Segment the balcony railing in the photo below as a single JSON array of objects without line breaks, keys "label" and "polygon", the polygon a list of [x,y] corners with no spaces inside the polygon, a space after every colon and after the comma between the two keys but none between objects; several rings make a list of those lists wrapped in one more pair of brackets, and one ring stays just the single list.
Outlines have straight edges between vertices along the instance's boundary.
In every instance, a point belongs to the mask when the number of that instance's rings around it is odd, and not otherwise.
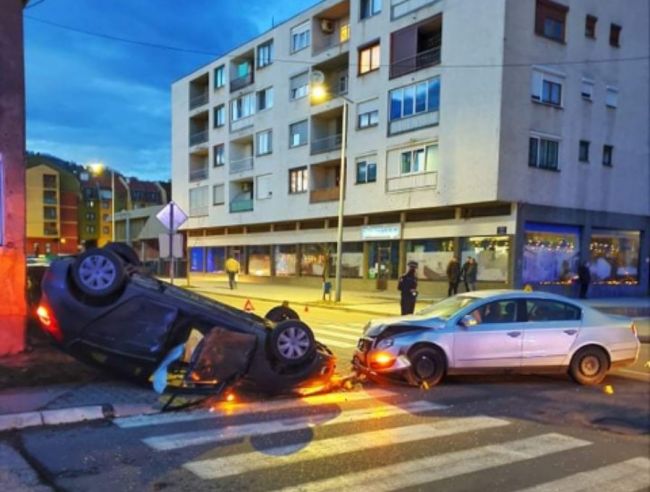
[{"label": "balcony railing", "polygon": [[208,166],[205,166],[205,167],[193,169],[190,169],[189,176],[189,181],[191,182],[203,180],[208,178]]},{"label": "balcony railing", "polygon": [[241,89],[253,83],[253,72],[251,71],[246,75],[230,80],[230,91],[233,92]]},{"label": "balcony railing", "polygon": [[316,139],[311,142],[311,154],[316,154],[336,150],[341,148],[342,138],[342,134],[335,134],[322,138]]},{"label": "balcony railing", "polygon": [[440,63],[441,55],[441,47],[437,47],[432,49],[420,52],[413,56],[399,60],[391,64],[390,69],[390,79],[394,78],[423,69]]},{"label": "balcony railing", "polygon": [[393,0],[391,8],[391,19],[393,20],[401,17],[430,4],[434,3],[439,0]]},{"label": "balcony railing", "polygon": [[208,141],[208,130],[205,130],[201,131],[190,134],[189,141],[190,146],[192,146],[200,144],[205,143]]},{"label": "balcony railing", "polygon": [[320,99],[315,98],[311,98],[311,102],[312,106],[316,106],[320,104],[323,104],[337,97],[344,95],[348,93],[348,78],[347,76],[338,80],[332,84],[327,85],[331,88],[328,92],[327,97]]},{"label": "balcony railing", "polygon": [[204,105],[208,103],[209,99],[209,94],[206,90],[206,92],[196,95],[192,96],[190,100],[189,106],[190,110]]},{"label": "balcony railing", "polygon": [[329,188],[315,189],[310,191],[310,203],[328,202],[333,201],[338,201],[339,199],[340,187],[333,187]]},{"label": "balcony railing", "polygon": [[247,157],[242,159],[232,160],[230,162],[230,173],[232,174],[239,173],[247,171],[252,170],[254,166],[254,159],[251,155],[251,157]]},{"label": "balcony railing", "polygon": [[233,213],[240,212],[253,211],[253,199],[237,199],[230,202],[230,212]]},{"label": "balcony railing", "polygon": [[421,128],[438,125],[439,121],[439,111],[431,111],[429,112],[421,113],[416,115],[395,120],[389,122],[389,135],[393,135],[415,130]]}]

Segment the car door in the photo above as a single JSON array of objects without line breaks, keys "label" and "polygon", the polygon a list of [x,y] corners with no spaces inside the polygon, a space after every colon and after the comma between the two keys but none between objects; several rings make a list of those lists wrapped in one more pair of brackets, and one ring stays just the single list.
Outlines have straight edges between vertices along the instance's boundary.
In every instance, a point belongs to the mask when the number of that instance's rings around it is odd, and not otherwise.
[{"label": "car door", "polygon": [[538,299],[525,299],[527,321],[524,326],[523,347],[523,366],[536,368],[548,366],[549,368],[561,366],[577,337],[581,328],[581,320],[582,314],[580,308],[571,304],[556,300]]},{"label": "car door", "polygon": [[454,367],[459,369],[480,368],[519,368],[521,363],[523,333],[519,321],[521,308],[515,299],[506,299],[487,303],[480,306],[469,313],[476,323],[471,326],[457,326],[454,335]]}]

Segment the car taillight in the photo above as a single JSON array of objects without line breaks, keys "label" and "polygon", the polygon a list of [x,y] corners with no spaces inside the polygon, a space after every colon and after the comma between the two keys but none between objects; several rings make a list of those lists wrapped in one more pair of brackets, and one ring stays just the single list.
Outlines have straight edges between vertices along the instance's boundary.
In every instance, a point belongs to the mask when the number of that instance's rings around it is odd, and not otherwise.
[{"label": "car taillight", "polygon": [[40,304],[36,311],[39,320],[44,331],[51,335],[56,341],[61,342],[63,341],[63,335],[60,329],[57,321],[50,309],[44,304]]},{"label": "car taillight", "polygon": [[638,333],[637,328],[634,322],[632,322],[630,327],[633,333],[636,337],[638,337]]}]

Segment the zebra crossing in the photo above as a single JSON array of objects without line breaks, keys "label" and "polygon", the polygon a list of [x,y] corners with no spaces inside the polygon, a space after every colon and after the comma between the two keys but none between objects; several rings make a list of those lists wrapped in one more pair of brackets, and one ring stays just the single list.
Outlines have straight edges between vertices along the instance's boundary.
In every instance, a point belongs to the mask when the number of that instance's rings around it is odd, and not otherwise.
[{"label": "zebra crossing", "polygon": [[[187,412],[122,418],[113,422],[124,431],[139,431],[141,443],[155,453],[187,453],[187,458],[180,461],[180,469],[201,483],[209,483],[210,488],[301,491],[358,490],[389,491],[411,487],[431,489],[436,482],[456,479],[483,472],[490,474],[505,467],[536,466],[537,460],[565,462],[567,454],[587,450],[583,455],[589,457],[596,444],[588,438],[576,437],[539,428],[522,430],[521,424],[505,418],[483,415],[465,414],[456,407],[421,399],[412,399],[393,391],[379,388],[374,389],[251,403],[220,403],[212,408]],[[604,464],[594,458],[584,470],[548,480],[532,477],[521,490],[527,492],[575,491],[600,489],[622,491],[648,490],[650,483],[650,459],[643,454]],[[318,463],[347,463],[354,457],[374,454],[395,457],[389,461],[373,459],[357,469],[335,466],[329,476],[311,477],[303,472]],[[286,435],[310,430],[310,438],[298,445]],[[443,440],[457,439],[469,444],[456,449],[438,445]],[[427,452],[408,453],[417,446]],[[284,473],[288,469],[298,471],[292,474]]]},{"label": "zebra crossing", "polygon": [[308,322],[313,330],[317,340],[331,347],[346,349],[354,349],[358,341],[362,334],[362,330],[363,324],[359,323],[344,323],[336,324],[329,322],[318,322],[318,320]]}]

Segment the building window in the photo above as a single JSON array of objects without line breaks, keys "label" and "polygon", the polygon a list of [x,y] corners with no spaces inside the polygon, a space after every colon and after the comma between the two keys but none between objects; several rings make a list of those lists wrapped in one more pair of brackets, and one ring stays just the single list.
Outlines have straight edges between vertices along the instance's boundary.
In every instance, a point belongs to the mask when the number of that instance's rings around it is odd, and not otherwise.
[{"label": "building window", "polygon": [[224,184],[213,185],[213,205],[222,205],[225,203]]},{"label": "building window", "polygon": [[590,269],[592,281],[596,283],[619,284],[637,284],[639,280],[639,272],[641,253],[641,235],[640,231],[618,230],[603,230],[593,229],[590,240]]},{"label": "building window", "polygon": [[305,72],[298,75],[291,77],[290,82],[290,99],[295,100],[307,96],[308,92],[308,85],[309,81],[308,76],[308,72]]},{"label": "building window", "polygon": [[510,260],[510,239],[506,236],[479,236],[473,237],[461,238],[460,244],[461,250],[459,257],[461,264],[464,264],[469,256],[475,259],[477,263],[477,281],[490,281],[507,282]]},{"label": "building window", "polygon": [[378,124],[378,110],[374,110],[367,112],[358,115],[358,128],[360,129],[377,126]]},{"label": "building window", "polygon": [[589,163],[589,159],[590,141],[580,140],[579,145],[579,161]]},{"label": "building window", "polygon": [[604,145],[603,148],[603,158],[602,165],[608,167],[612,167],[613,163],[613,153],[614,147],[611,145]]},{"label": "building window", "polygon": [[86,220],[92,221],[96,220],[96,214],[93,212],[87,212],[85,215]]},{"label": "building window", "polygon": [[618,104],[618,89],[617,89],[613,87],[607,87],[606,90],[606,106],[612,108],[616,108]]},{"label": "building window", "polygon": [[390,62],[389,79],[398,77],[439,64],[441,59],[442,37],[442,16],[440,14],[418,23],[410,25],[392,33],[390,39],[390,49],[389,56]]},{"label": "building window", "polygon": [[596,39],[596,27],[598,18],[591,15],[587,15],[585,21],[585,35],[587,38]]},{"label": "building window", "polygon": [[203,186],[195,188],[189,190],[189,216],[201,216],[208,215],[209,212],[208,207],[208,198],[209,200],[208,191],[208,186]]},{"label": "building window", "polygon": [[56,191],[48,190],[44,190],[43,193],[43,203],[53,205],[57,204],[57,193]]},{"label": "building window", "polygon": [[224,126],[225,124],[225,105],[222,104],[214,108],[213,112],[214,128],[218,128]]},{"label": "building window", "polygon": [[568,9],[566,6],[549,0],[537,0],[536,5],[535,30],[536,34],[556,41],[565,42],[565,33],[566,17]]},{"label": "building window", "polygon": [[530,137],[529,142],[529,166],[550,170],[558,170],[559,152],[559,141],[538,137]]},{"label": "building window", "polygon": [[224,144],[218,144],[213,147],[213,167],[216,167],[225,165],[225,148]]},{"label": "building window", "polygon": [[215,89],[222,88],[225,84],[225,66],[221,65],[214,70],[214,85]]},{"label": "building window", "polygon": [[359,74],[362,75],[379,69],[380,65],[380,42],[359,49]]},{"label": "building window", "polygon": [[440,81],[438,77],[426,81],[390,91],[390,117],[391,121],[416,115],[420,113],[438,111],[439,107]]},{"label": "building window", "polygon": [[585,79],[582,79],[581,88],[581,95],[583,99],[591,101],[593,97],[594,83],[593,81]]},{"label": "building window", "polygon": [[308,191],[308,171],[307,167],[300,167],[302,168],[289,169],[289,193],[291,194],[304,193]]},{"label": "building window", "polygon": [[56,175],[44,174],[43,177],[43,187],[46,188],[57,188],[57,177]]},{"label": "building window", "polygon": [[365,19],[378,14],[381,12],[381,0],[361,0],[360,5],[360,19]]},{"label": "building window", "polygon": [[376,182],[377,167],[376,162],[367,160],[362,160],[356,162],[356,184],[362,184],[367,183]]},{"label": "building window", "polygon": [[610,31],[609,42],[611,46],[616,47],[620,47],[620,35],[622,28],[621,26],[615,24],[611,24],[610,27]]},{"label": "building window", "polygon": [[345,23],[347,24],[343,24],[340,26],[339,35],[339,41],[341,44],[346,42],[349,40],[350,34],[350,28],[349,23]]},{"label": "building window", "polygon": [[108,235],[110,232],[110,228],[108,226],[104,226],[102,229],[102,233],[105,235]]},{"label": "building window", "polygon": [[56,220],[57,218],[57,209],[54,207],[44,207],[43,210],[43,218],[46,220]]},{"label": "building window", "polygon": [[257,47],[257,68],[262,68],[271,64],[273,60],[273,41],[271,40]]},{"label": "building window", "polygon": [[273,107],[273,89],[274,88],[270,87],[257,92],[257,112],[268,109]]},{"label": "building window", "polygon": [[96,229],[94,225],[87,225],[85,228],[86,233],[93,234],[96,232]]},{"label": "building window", "polygon": [[231,101],[231,120],[234,121],[251,116],[255,113],[255,93],[251,92]]},{"label": "building window", "polygon": [[308,120],[305,120],[289,125],[289,131],[290,139],[289,144],[290,148],[291,148],[307,144],[308,126]]},{"label": "building window", "polygon": [[403,175],[420,173],[432,171],[436,167],[437,153],[438,149],[437,145],[431,145],[402,152],[401,151],[400,162],[400,174]]},{"label": "building window", "polygon": [[291,29],[291,53],[294,53],[310,46],[310,24],[311,20],[304,23]]},{"label": "building window", "polygon": [[272,153],[272,130],[268,130],[266,131],[258,132],[256,136],[256,148],[258,156],[265,155]]},{"label": "building window", "polygon": [[534,101],[542,102],[542,103],[560,107],[562,104],[562,90],[563,78],[558,75],[553,75],[540,70],[533,70],[532,77],[532,81],[531,96]]}]

